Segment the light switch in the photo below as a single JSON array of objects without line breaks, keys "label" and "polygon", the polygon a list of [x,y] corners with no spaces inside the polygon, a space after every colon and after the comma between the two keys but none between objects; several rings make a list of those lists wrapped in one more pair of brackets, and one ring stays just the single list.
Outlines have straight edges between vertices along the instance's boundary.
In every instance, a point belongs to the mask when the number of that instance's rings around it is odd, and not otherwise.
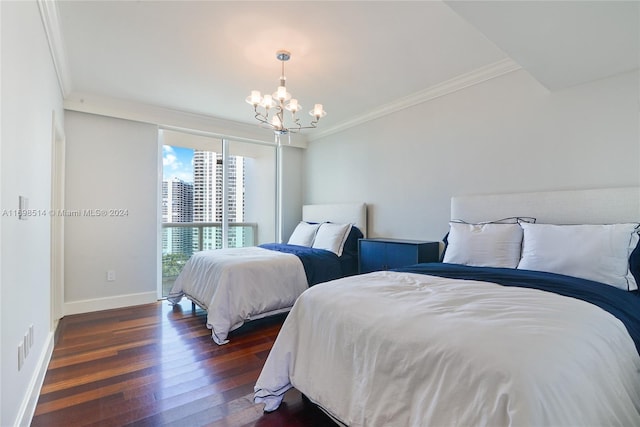
[{"label": "light switch", "polygon": [[18,207],[18,219],[21,220],[25,220],[29,217],[24,213],[28,210],[28,198],[24,196],[19,196]]}]

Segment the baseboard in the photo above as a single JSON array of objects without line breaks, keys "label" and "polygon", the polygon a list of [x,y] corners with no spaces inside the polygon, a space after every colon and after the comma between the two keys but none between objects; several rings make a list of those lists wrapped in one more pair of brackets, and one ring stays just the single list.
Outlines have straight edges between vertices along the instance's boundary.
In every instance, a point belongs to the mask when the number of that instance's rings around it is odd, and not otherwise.
[{"label": "baseboard", "polygon": [[121,295],[116,296],[77,301],[67,302],[64,303],[64,314],[68,315],[85,313],[104,310],[127,307],[130,306],[146,304],[158,301],[156,290],[152,292],[149,292]]},{"label": "baseboard", "polygon": [[37,365],[38,367],[30,382],[16,419],[15,426],[30,426],[33,418],[39,397],[53,351],[55,331],[50,331],[47,337],[44,348],[40,355]]}]

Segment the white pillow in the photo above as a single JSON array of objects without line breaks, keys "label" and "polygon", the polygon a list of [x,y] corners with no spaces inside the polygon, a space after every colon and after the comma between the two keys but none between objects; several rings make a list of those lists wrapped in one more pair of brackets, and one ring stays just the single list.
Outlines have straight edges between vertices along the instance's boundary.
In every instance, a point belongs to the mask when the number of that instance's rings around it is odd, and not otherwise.
[{"label": "white pillow", "polygon": [[544,271],[572,276],[600,282],[626,290],[634,290],[639,287],[629,269],[629,257],[638,242],[637,224],[585,225],[568,225],[530,224],[522,223],[524,232],[522,258],[517,268],[522,269]]},{"label": "white pillow", "polygon": [[315,237],[320,224],[312,224],[302,221],[296,226],[287,244],[311,247]]},{"label": "white pillow", "polygon": [[472,224],[451,222],[448,238],[448,243],[444,257],[443,262],[474,266],[516,268],[520,259],[522,238],[523,234],[522,229],[519,224],[500,224],[494,223]]},{"label": "white pillow", "polygon": [[342,255],[343,248],[352,226],[351,224],[322,223],[319,228],[312,246],[313,248],[324,249],[333,252],[338,256]]}]

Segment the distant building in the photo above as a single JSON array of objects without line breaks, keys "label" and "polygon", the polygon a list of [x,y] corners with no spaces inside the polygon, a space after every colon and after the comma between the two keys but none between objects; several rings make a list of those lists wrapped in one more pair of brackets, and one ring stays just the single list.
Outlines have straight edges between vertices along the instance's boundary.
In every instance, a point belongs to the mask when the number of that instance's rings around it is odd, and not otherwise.
[{"label": "distant building", "polygon": [[194,185],[175,177],[167,181],[163,181],[162,186],[162,197],[163,201],[162,222],[193,222],[194,218],[193,211],[193,193]]},{"label": "distant building", "polygon": [[[162,182],[162,223],[174,223],[193,222],[193,184],[189,183],[177,178],[173,178]],[[190,256],[193,252],[193,228],[169,227],[164,228],[162,241],[163,247],[163,253],[184,253]]]},{"label": "distant building", "polygon": [[[194,222],[214,222],[221,223],[223,219],[223,159],[222,154],[208,151],[194,150],[193,169],[194,173],[193,214]],[[228,173],[228,192],[226,204],[228,211],[228,222],[244,222],[244,216],[244,159],[239,156],[229,156]],[[204,249],[222,247],[222,232],[221,227],[204,229],[203,236]],[[228,234],[228,247],[244,246],[245,234],[242,228],[230,227]]]}]

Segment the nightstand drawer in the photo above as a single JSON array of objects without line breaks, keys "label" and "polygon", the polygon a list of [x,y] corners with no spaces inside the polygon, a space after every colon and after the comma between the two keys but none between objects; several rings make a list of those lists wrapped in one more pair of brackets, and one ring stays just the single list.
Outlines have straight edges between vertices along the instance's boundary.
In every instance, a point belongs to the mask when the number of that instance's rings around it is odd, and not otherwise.
[{"label": "nightstand drawer", "polygon": [[410,265],[418,263],[431,262],[438,262],[439,243],[430,241],[422,241],[374,238],[375,239],[359,239],[359,273],[365,273],[373,271],[386,270]]}]

